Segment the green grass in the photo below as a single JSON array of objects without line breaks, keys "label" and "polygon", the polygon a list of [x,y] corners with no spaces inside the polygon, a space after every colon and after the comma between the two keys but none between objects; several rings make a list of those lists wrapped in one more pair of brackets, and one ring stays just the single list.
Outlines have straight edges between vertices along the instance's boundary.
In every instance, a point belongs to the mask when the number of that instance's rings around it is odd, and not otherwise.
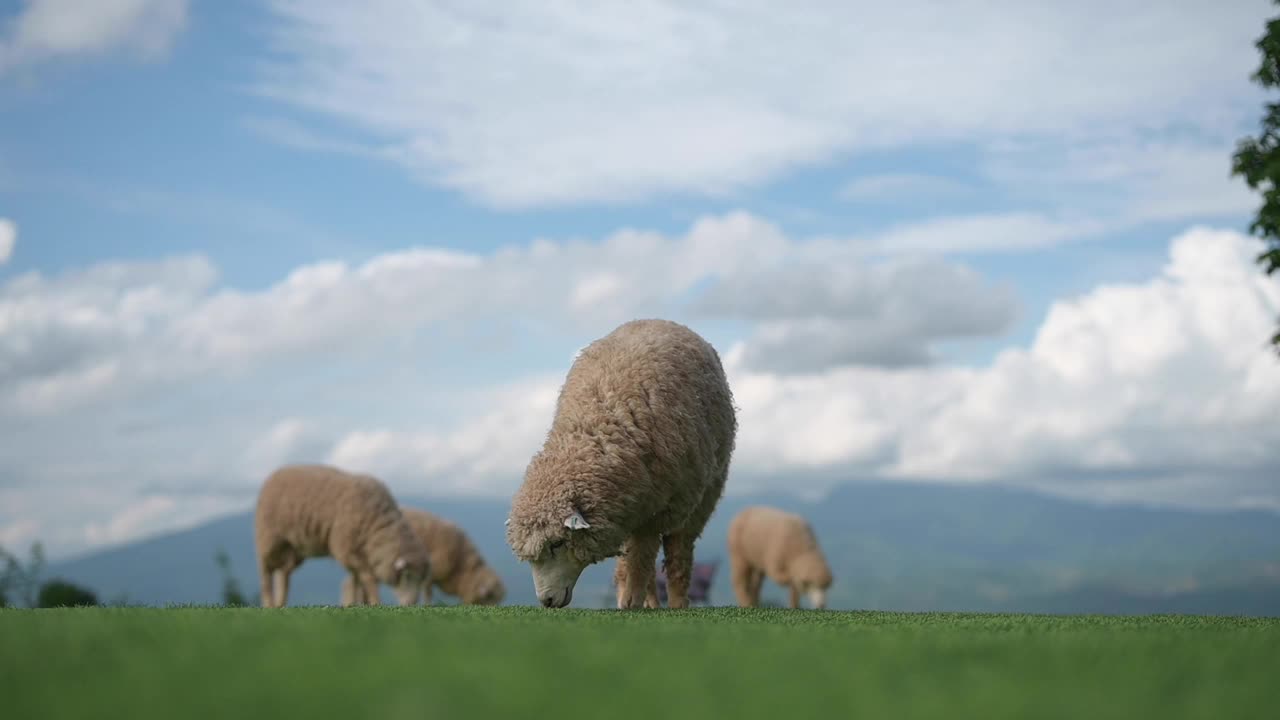
[{"label": "green grass", "polygon": [[114,608],[0,611],[0,716],[18,719],[123,717],[135,720],[194,718],[542,718],[728,718],[771,717],[900,719],[911,718],[1275,718],[1280,658],[1280,620],[1165,616],[1134,618],[715,609],[634,612],[455,607],[407,608],[384,607],[344,609]]}]

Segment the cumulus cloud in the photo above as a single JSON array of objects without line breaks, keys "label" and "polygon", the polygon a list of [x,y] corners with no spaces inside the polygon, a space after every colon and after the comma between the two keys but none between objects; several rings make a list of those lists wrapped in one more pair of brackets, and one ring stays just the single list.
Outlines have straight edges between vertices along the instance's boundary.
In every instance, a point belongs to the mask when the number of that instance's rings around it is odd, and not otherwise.
[{"label": "cumulus cloud", "polygon": [[[1280,364],[1263,342],[1280,308],[1280,284],[1258,272],[1252,260],[1261,244],[1235,232],[1195,228],[1172,239],[1168,264],[1158,276],[1141,283],[1098,287],[1082,296],[1053,303],[1029,347],[1004,350],[988,367],[839,367],[789,376],[747,365],[748,341],[721,348],[740,413],[741,428],[729,493],[778,488],[818,491],[848,479],[873,477],[1023,484],[1088,498],[1210,506],[1278,506],[1280,493],[1273,479],[1280,473],[1280,430],[1272,420],[1280,401]],[[452,432],[357,430],[336,444],[332,459],[372,464],[391,472],[509,493],[544,434],[560,377],[548,377],[493,401]]]},{"label": "cumulus cloud", "polygon": [[[1143,282],[1104,286],[1052,304],[1029,345],[1007,349],[986,366],[970,368],[866,354],[872,346],[928,361],[932,340],[1000,330],[1013,306],[1007,291],[956,265],[918,256],[873,257],[861,241],[797,240],[751,214],[735,213],[699,221],[680,236],[625,230],[595,242],[539,240],[481,255],[422,249],[386,254],[356,266],[322,263],[302,268],[266,289],[250,292],[221,287],[214,267],[200,259],[102,265],[50,278],[31,272],[10,279],[0,291],[0,531],[16,539],[38,531],[53,549],[111,543],[248,506],[264,474],[282,462],[323,460],[384,475],[397,493],[508,494],[543,439],[572,350],[632,316],[660,315],[686,321],[717,342],[730,375],[742,423],[730,492],[780,487],[813,492],[855,477],[1023,483],[1088,497],[1211,505],[1277,505],[1280,437],[1271,417],[1280,400],[1280,364],[1263,344],[1280,309],[1280,287],[1252,264],[1260,243],[1234,232],[1196,228],[1173,238],[1164,270]],[[520,328],[518,338],[497,354],[438,331],[409,342],[424,328],[474,328],[492,320]],[[503,366],[503,386],[467,367],[481,357]],[[810,316],[829,323],[806,336]],[[780,333],[794,357],[786,357],[771,333]]]},{"label": "cumulus cloud", "polygon": [[1258,272],[1253,260],[1261,245],[1236,233],[1196,228],[1174,239],[1168,263],[1160,276],[1143,285],[1103,286],[1080,298],[1054,303],[1029,348],[1006,350],[949,403],[904,435],[901,456],[892,469],[901,474],[984,478],[1051,474],[1055,471],[1122,474],[1150,468],[1272,468],[1280,471],[1280,431],[1272,420],[1280,401],[1280,364],[1264,345],[1268,328],[1280,312],[1280,285]]},{"label": "cumulus cloud", "polygon": [[16,246],[17,234],[17,226],[13,221],[6,218],[0,217],[0,265],[6,264],[11,257]]},{"label": "cumulus cloud", "polygon": [[1015,318],[1016,301],[1010,288],[992,285],[970,269],[941,260],[909,258],[874,265],[813,263],[740,274],[713,286],[695,305],[696,310],[712,316],[733,317],[753,321],[756,329],[745,345],[743,360],[748,367],[786,373],[852,365],[895,366],[925,364],[937,359],[930,344],[940,340],[996,335],[1006,330]]},{"label": "cumulus cloud", "polygon": [[288,463],[311,462],[323,456],[332,441],[331,431],[320,423],[306,418],[288,417],[277,421],[269,427],[263,435],[254,438],[246,449],[240,473],[245,477],[263,478],[275,468]]},{"label": "cumulus cloud", "polygon": [[170,373],[170,358],[159,356],[177,320],[192,312],[216,279],[216,271],[208,261],[199,257],[144,263],[108,263],[50,278],[34,273],[23,274],[0,286],[0,402],[0,410],[6,405],[34,411],[59,408],[96,395],[129,378]]},{"label": "cumulus cloud", "polygon": [[365,468],[380,475],[446,487],[453,492],[491,495],[497,487],[509,487],[512,478],[517,477],[541,442],[551,421],[561,377],[536,378],[474,397],[479,410],[467,413],[457,425],[449,429],[404,431],[382,429],[353,431],[342,437],[329,452],[327,460],[340,466]]},{"label": "cumulus cloud", "polygon": [[[340,355],[426,327],[465,330],[483,322],[534,321],[573,332],[614,325],[637,314],[677,314],[702,282],[719,282],[700,312],[714,320],[758,316],[762,305],[756,287],[799,289],[806,282],[786,266],[838,262],[845,270],[827,272],[800,307],[793,301],[779,302],[787,315],[759,319],[785,323],[766,327],[751,357],[776,366],[780,343],[803,344],[806,369],[829,364],[923,362],[937,339],[999,332],[1008,321],[1012,299],[1004,292],[987,289],[973,273],[943,261],[870,268],[860,240],[809,242],[787,238],[777,227],[747,212],[700,219],[681,237],[625,229],[596,242],[539,240],[482,255],[424,247],[379,255],[358,266],[328,261],[303,266],[262,291],[217,288],[217,269],[201,257],[101,265],[51,278],[30,272],[0,287],[0,412],[53,413],[85,403],[200,375],[246,373],[266,362],[320,352]],[[839,326],[812,328],[799,321],[816,317],[837,317]]]},{"label": "cumulus cloud", "polygon": [[[1257,102],[1247,78],[1257,59],[1252,43],[1272,8],[1265,0],[1229,4],[1165,3],[1155,7],[1086,2],[853,3],[813,0],[781,6],[764,2],[562,6],[529,0],[505,3],[500,11],[443,2],[378,0],[357,6],[334,0],[272,0],[272,60],[259,85],[265,95],[343,122],[366,136],[371,153],[396,159],[427,182],[458,190],[487,204],[509,207],[645,198],[672,192],[724,193],[843,153],[961,142],[981,146],[1002,137],[1058,138],[1075,144],[1121,132],[1165,127],[1223,131],[1223,117]],[[1194,42],[1146,43],[1148,37],[1194,38]]]},{"label": "cumulus cloud", "polygon": [[7,20],[0,31],[0,72],[14,66],[65,57],[98,55],[116,51],[126,51],[148,60],[168,52],[176,35],[185,27],[188,11],[188,0],[94,0],[90,3],[71,0],[26,0],[25,6],[18,15]]}]

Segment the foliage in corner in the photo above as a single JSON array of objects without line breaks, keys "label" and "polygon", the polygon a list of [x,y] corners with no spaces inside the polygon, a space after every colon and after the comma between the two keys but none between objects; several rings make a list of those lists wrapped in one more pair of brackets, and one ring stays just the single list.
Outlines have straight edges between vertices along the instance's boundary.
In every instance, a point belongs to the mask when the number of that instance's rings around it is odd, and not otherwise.
[{"label": "foliage in corner", "polygon": [[[1280,102],[1265,103],[1260,135],[1240,140],[1233,158],[1232,176],[1243,176],[1250,189],[1262,191],[1263,201],[1250,228],[1251,232],[1265,240],[1268,247],[1257,259],[1268,276],[1280,269]],[[1280,87],[1280,16],[1267,21],[1265,33],[1254,43],[1261,55],[1260,65],[1250,78],[1265,89]],[[1280,327],[1269,341],[1280,351]],[[1274,0],[1279,6],[1280,0]]]}]

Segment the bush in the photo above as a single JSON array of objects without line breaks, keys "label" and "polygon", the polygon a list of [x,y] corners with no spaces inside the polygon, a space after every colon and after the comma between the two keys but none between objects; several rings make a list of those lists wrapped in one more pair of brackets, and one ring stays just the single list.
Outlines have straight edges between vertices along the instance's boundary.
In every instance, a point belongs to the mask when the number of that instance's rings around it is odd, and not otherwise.
[{"label": "bush", "polygon": [[65,580],[54,578],[41,585],[37,600],[37,607],[44,608],[86,606],[94,606],[98,605],[97,597],[92,591]]}]

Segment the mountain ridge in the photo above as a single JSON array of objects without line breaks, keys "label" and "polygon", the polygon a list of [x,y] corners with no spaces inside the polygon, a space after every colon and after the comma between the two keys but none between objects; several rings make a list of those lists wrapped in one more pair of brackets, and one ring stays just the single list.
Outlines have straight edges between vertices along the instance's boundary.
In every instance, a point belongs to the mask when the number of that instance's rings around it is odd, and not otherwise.
[{"label": "mountain ridge", "polygon": [[[1173,612],[1264,615],[1280,614],[1280,514],[1261,509],[1211,510],[1089,503],[1013,487],[851,481],[835,488],[821,500],[807,500],[777,492],[724,498],[698,544],[697,560],[722,560],[712,590],[712,604],[732,604],[724,539],[730,518],[748,504],[770,504],[803,514],[811,521],[834,569],[831,608],[925,611],[1115,612],[1120,613]],[[50,563],[46,573],[89,586],[105,601],[124,595],[137,604],[206,604],[220,601],[221,578],[213,558],[218,549],[226,550],[243,591],[257,597],[251,510],[221,516],[196,526]],[[508,604],[535,604],[528,568],[517,563],[505,544],[503,527],[508,500],[404,496],[403,505],[430,509],[460,523],[508,585]],[[312,559],[294,573],[290,604],[337,604],[341,570],[329,559]],[[607,607],[613,561],[604,561],[585,570],[573,603],[577,607]],[[785,593],[766,581],[765,600],[782,603]]]}]

